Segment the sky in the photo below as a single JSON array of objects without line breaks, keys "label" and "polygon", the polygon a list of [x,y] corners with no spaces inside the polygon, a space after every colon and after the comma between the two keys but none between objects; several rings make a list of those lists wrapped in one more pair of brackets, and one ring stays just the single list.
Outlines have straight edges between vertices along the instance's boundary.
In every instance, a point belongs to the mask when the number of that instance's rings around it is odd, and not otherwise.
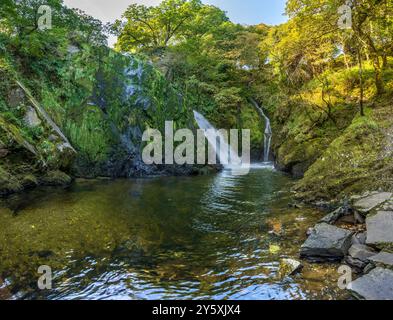
[{"label": "sky", "polygon": [[[283,15],[285,7],[286,0],[202,0],[203,3],[214,5],[226,11],[232,22],[251,25],[261,23],[261,22],[272,25],[282,23],[286,21],[286,17]],[[104,22],[111,22],[120,18],[122,14],[130,4],[135,3],[150,5],[158,5],[162,0],[64,0],[64,3],[71,8],[78,8],[84,11],[88,14]],[[109,40],[109,45],[112,46],[117,39],[112,36]]]}]

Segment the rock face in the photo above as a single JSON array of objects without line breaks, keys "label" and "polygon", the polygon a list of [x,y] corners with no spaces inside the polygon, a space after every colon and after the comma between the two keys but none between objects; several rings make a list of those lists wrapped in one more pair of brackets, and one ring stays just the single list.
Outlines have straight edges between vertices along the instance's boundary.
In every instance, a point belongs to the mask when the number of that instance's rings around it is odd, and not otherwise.
[{"label": "rock face", "polygon": [[369,258],[370,261],[377,265],[381,265],[386,267],[388,268],[392,268],[393,266],[393,254],[386,252],[380,252],[380,253]]},{"label": "rock face", "polygon": [[361,198],[354,201],[353,206],[354,209],[359,212],[365,214],[377,208],[383,204],[392,197],[393,193],[383,192],[374,192],[367,196]]},{"label": "rock face", "polygon": [[369,273],[354,281],[349,285],[348,289],[358,298],[368,300],[393,300],[393,271],[386,269],[380,268],[376,268]]},{"label": "rock face", "polygon": [[351,245],[353,232],[324,223],[317,225],[309,237],[300,249],[300,255],[301,257],[317,261],[332,260],[341,260],[347,253]]},{"label": "rock face", "polygon": [[393,211],[380,211],[375,215],[371,217],[367,217],[366,223],[367,231],[367,239],[366,243],[370,245],[381,245],[379,246],[389,245],[393,244]]}]

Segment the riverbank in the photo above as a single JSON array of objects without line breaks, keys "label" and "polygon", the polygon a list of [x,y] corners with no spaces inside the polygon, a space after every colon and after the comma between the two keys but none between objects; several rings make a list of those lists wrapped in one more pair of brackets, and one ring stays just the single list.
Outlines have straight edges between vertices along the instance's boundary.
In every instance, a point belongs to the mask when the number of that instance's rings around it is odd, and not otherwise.
[{"label": "riverbank", "polygon": [[308,238],[300,249],[300,257],[313,262],[327,262],[336,261],[348,266],[350,270],[344,270],[342,275],[348,277],[344,284],[355,298],[370,300],[393,300],[393,194],[389,192],[381,192],[375,191],[352,197],[340,207],[323,218],[312,228],[308,232]]}]

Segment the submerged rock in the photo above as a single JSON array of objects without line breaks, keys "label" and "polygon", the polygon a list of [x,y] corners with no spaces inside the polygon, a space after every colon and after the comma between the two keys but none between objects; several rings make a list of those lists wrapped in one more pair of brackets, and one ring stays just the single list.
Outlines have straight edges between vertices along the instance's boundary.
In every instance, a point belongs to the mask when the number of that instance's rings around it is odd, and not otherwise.
[{"label": "submerged rock", "polygon": [[366,222],[367,232],[367,239],[366,243],[370,245],[374,245],[383,247],[388,246],[393,244],[393,211],[380,211],[375,215],[367,218]]},{"label": "submerged rock", "polygon": [[353,208],[357,211],[361,213],[366,214],[379,207],[392,197],[393,195],[392,193],[384,192],[375,192],[358,199],[355,198],[353,205]]},{"label": "submerged rock", "polygon": [[280,263],[279,274],[280,277],[282,278],[293,275],[301,271],[303,267],[303,266],[299,261],[292,259],[282,259]]},{"label": "submerged rock", "polygon": [[317,261],[334,260],[341,260],[347,253],[351,245],[353,232],[324,223],[315,226],[310,236],[302,246],[300,250],[300,257],[306,258]]},{"label": "submerged rock", "polygon": [[354,296],[359,299],[372,300],[393,300],[393,271],[386,269],[380,268],[376,268],[369,273],[350,283],[348,288]]}]

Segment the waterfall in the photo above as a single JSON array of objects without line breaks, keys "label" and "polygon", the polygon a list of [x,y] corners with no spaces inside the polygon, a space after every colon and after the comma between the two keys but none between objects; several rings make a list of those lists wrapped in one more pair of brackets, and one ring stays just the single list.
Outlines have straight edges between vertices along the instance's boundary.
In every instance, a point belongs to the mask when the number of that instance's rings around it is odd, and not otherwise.
[{"label": "waterfall", "polygon": [[[219,130],[218,130],[213,126],[210,123],[205,117],[196,111],[194,111],[194,117],[200,129],[205,130],[205,136],[212,147],[218,156],[220,162],[225,168],[237,166],[241,166],[242,162],[238,155],[226,141],[224,137]],[[219,141],[217,144],[217,139]]]},{"label": "waterfall", "polygon": [[269,162],[270,149],[271,145],[272,136],[272,132],[270,120],[266,115],[263,110],[254,99],[251,99],[251,101],[261,117],[265,119],[265,123],[264,142],[264,162]]}]

